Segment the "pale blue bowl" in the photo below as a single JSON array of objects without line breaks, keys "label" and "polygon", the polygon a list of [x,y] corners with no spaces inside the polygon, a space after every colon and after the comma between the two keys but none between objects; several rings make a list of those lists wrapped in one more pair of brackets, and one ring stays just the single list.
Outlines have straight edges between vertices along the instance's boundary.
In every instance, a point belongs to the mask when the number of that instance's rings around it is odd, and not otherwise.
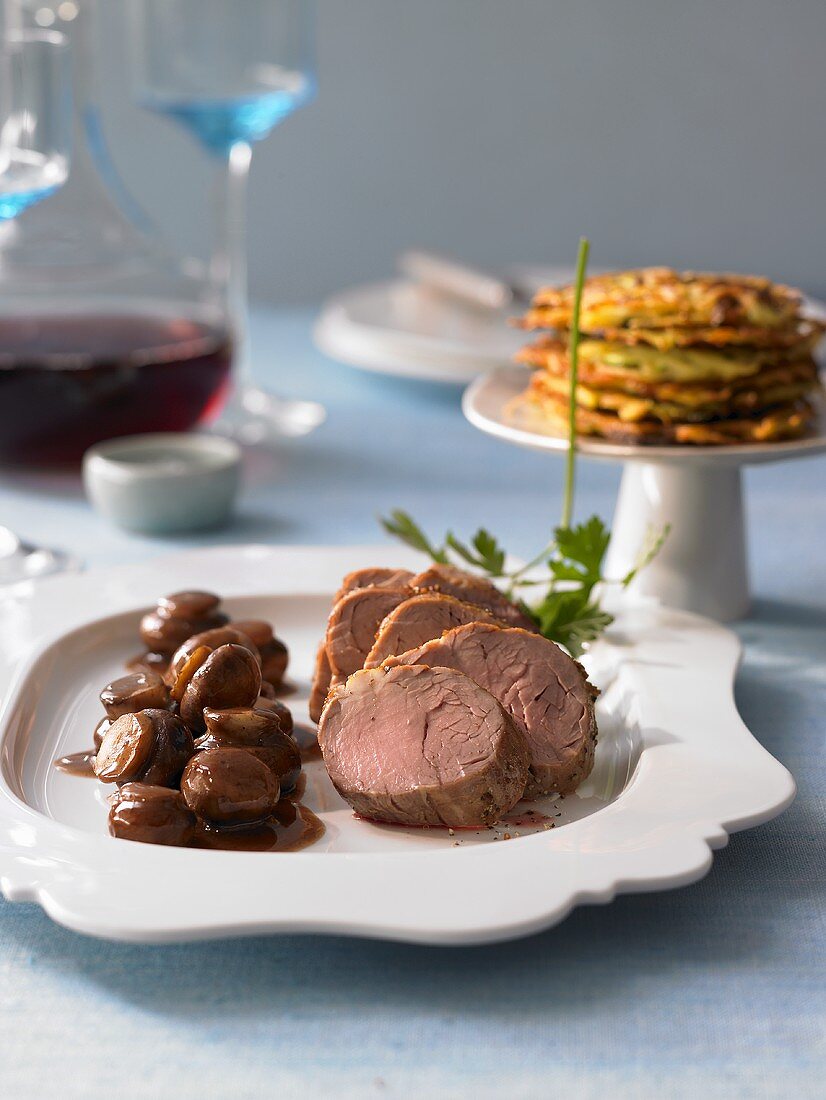
[{"label": "pale blue bowl", "polygon": [[231,515],[240,480],[241,450],[233,441],[218,436],[176,433],[158,433],[119,438],[96,444],[85,453],[83,461],[83,480],[86,494],[96,510],[122,528],[140,533],[159,534],[216,527],[225,524]]}]

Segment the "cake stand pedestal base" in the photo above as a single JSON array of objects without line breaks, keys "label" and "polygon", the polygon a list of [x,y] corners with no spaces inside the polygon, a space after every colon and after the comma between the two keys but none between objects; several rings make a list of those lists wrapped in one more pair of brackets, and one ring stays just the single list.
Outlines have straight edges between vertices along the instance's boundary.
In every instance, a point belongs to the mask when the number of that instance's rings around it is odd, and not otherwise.
[{"label": "cake stand pedestal base", "polygon": [[631,461],[624,468],[606,563],[607,576],[622,577],[633,567],[640,554],[642,537],[647,530],[659,532],[669,523],[671,530],[658,554],[632,583],[632,592],[655,598],[667,606],[687,610],[725,622],[745,617],[750,605],[741,471],[739,467],[707,464],[665,465]]},{"label": "cake stand pedestal base", "polygon": [[[784,461],[826,453],[826,404],[822,404],[811,430],[802,439],[705,447],[688,445],[634,445],[582,436],[576,443],[582,457],[625,464],[606,564],[606,576],[622,577],[635,565],[649,529],[659,532],[668,522],[672,529],[660,552],[630,586],[631,593],[653,597],[668,606],[693,612],[724,622],[744,617],[750,610],[741,466]],[[523,367],[503,367],[475,380],[463,394],[463,411],[468,420],[481,431],[510,444],[561,456],[568,450],[568,439],[547,432],[547,426],[527,413],[516,414],[513,402],[524,392],[528,375]]]}]

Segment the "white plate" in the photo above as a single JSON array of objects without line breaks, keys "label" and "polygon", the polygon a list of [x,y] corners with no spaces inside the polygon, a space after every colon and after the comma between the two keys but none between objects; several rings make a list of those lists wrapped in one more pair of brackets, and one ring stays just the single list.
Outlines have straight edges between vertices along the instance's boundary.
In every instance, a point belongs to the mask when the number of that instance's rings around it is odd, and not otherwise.
[{"label": "white plate", "polygon": [[291,675],[300,690],[288,700],[299,722],[304,720],[313,651],[331,594],[345,571],[367,564],[418,565],[418,557],[387,546],[376,548],[216,548],[76,577],[55,578],[0,596],[0,690],[5,696],[0,722],[0,883],[8,899],[38,902],[57,922],[100,937],[150,942],[266,932],[321,932],[431,943],[478,943],[520,936],[554,924],[579,902],[606,902],[622,891],[652,890],[689,883],[702,875],[729,832],[766,821],[791,802],[794,780],[753,738],[736,714],[731,689],[740,649],[732,633],[697,617],[642,607],[621,612],[609,637],[594,648],[587,667],[604,692],[599,703],[600,739],[594,773],[577,795],[543,804],[557,827],[531,833],[514,826],[452,836],[443,831],[377,827],[355,819],[330,786],[321,764],[310,764],[307,803],[325,819],[327,833],[316,846],[294,853],[245,853],[163,848],[108,837],[101,789],[95,781],[60,774],[51,765],[56,755],[87,747],[98,712],[97,691],[134,651],[138,614],[163,593],[186,586],[210,587],[226,595],[231,612],[270,616],[292,651]]},{"label": "white plate", "polygon": [[454,384],[468,382],[482,371],[511,360],[523,340],[507,323],[508,312],[477,310],[412,282],[396,280],[354,288],[327,301],[314,327],[314,343],[328,356],[369,372]]}]

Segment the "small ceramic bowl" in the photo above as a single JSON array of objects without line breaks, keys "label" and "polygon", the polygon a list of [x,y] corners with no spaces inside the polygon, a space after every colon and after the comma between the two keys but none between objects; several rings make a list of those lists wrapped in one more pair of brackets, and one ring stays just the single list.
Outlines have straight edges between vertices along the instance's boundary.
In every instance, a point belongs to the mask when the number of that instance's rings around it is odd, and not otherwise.
[{"label": "small ceramic bowl", "polygon": [[241,459],[240,449],[233,441],[218,436],[176,433],[159,433],[118,438],[100,443],[87,450],[83,460],[83,481],[88,498],[100,513],[125,529],[142,533],[157,534],[219,526],[228,520],[238,488]]}]

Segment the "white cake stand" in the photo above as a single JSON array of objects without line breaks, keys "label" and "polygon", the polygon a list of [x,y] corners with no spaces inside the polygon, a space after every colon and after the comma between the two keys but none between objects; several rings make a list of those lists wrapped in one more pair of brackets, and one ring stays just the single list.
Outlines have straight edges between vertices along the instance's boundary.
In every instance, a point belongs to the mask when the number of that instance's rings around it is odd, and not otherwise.
[{"label": "white cake stand", "polygon": [[[633,566],[647,531],[671,523],[671,533],[657,557],[633,582],[636,593],[655,597],[665,605],[695,612],[724,622],[743,618],[750,606],[741,468],[747,465],[800,458],[826,452],[826,419],[822,413],[815,431],[804,439],[786,442],[718,447],[621,445],[585,437],[579,440],[578,452],[586,457],[625,463],[606,564],[609,576],[621,577]],[[563,453],[567,448],[566,438],[515,425],[505,412],[508,403],[525,389],[529,375],[524,367],[508,366],[493,371],[473,382],[463,395],[463,413],[475,427],[505,442],[540,451]]]}]

